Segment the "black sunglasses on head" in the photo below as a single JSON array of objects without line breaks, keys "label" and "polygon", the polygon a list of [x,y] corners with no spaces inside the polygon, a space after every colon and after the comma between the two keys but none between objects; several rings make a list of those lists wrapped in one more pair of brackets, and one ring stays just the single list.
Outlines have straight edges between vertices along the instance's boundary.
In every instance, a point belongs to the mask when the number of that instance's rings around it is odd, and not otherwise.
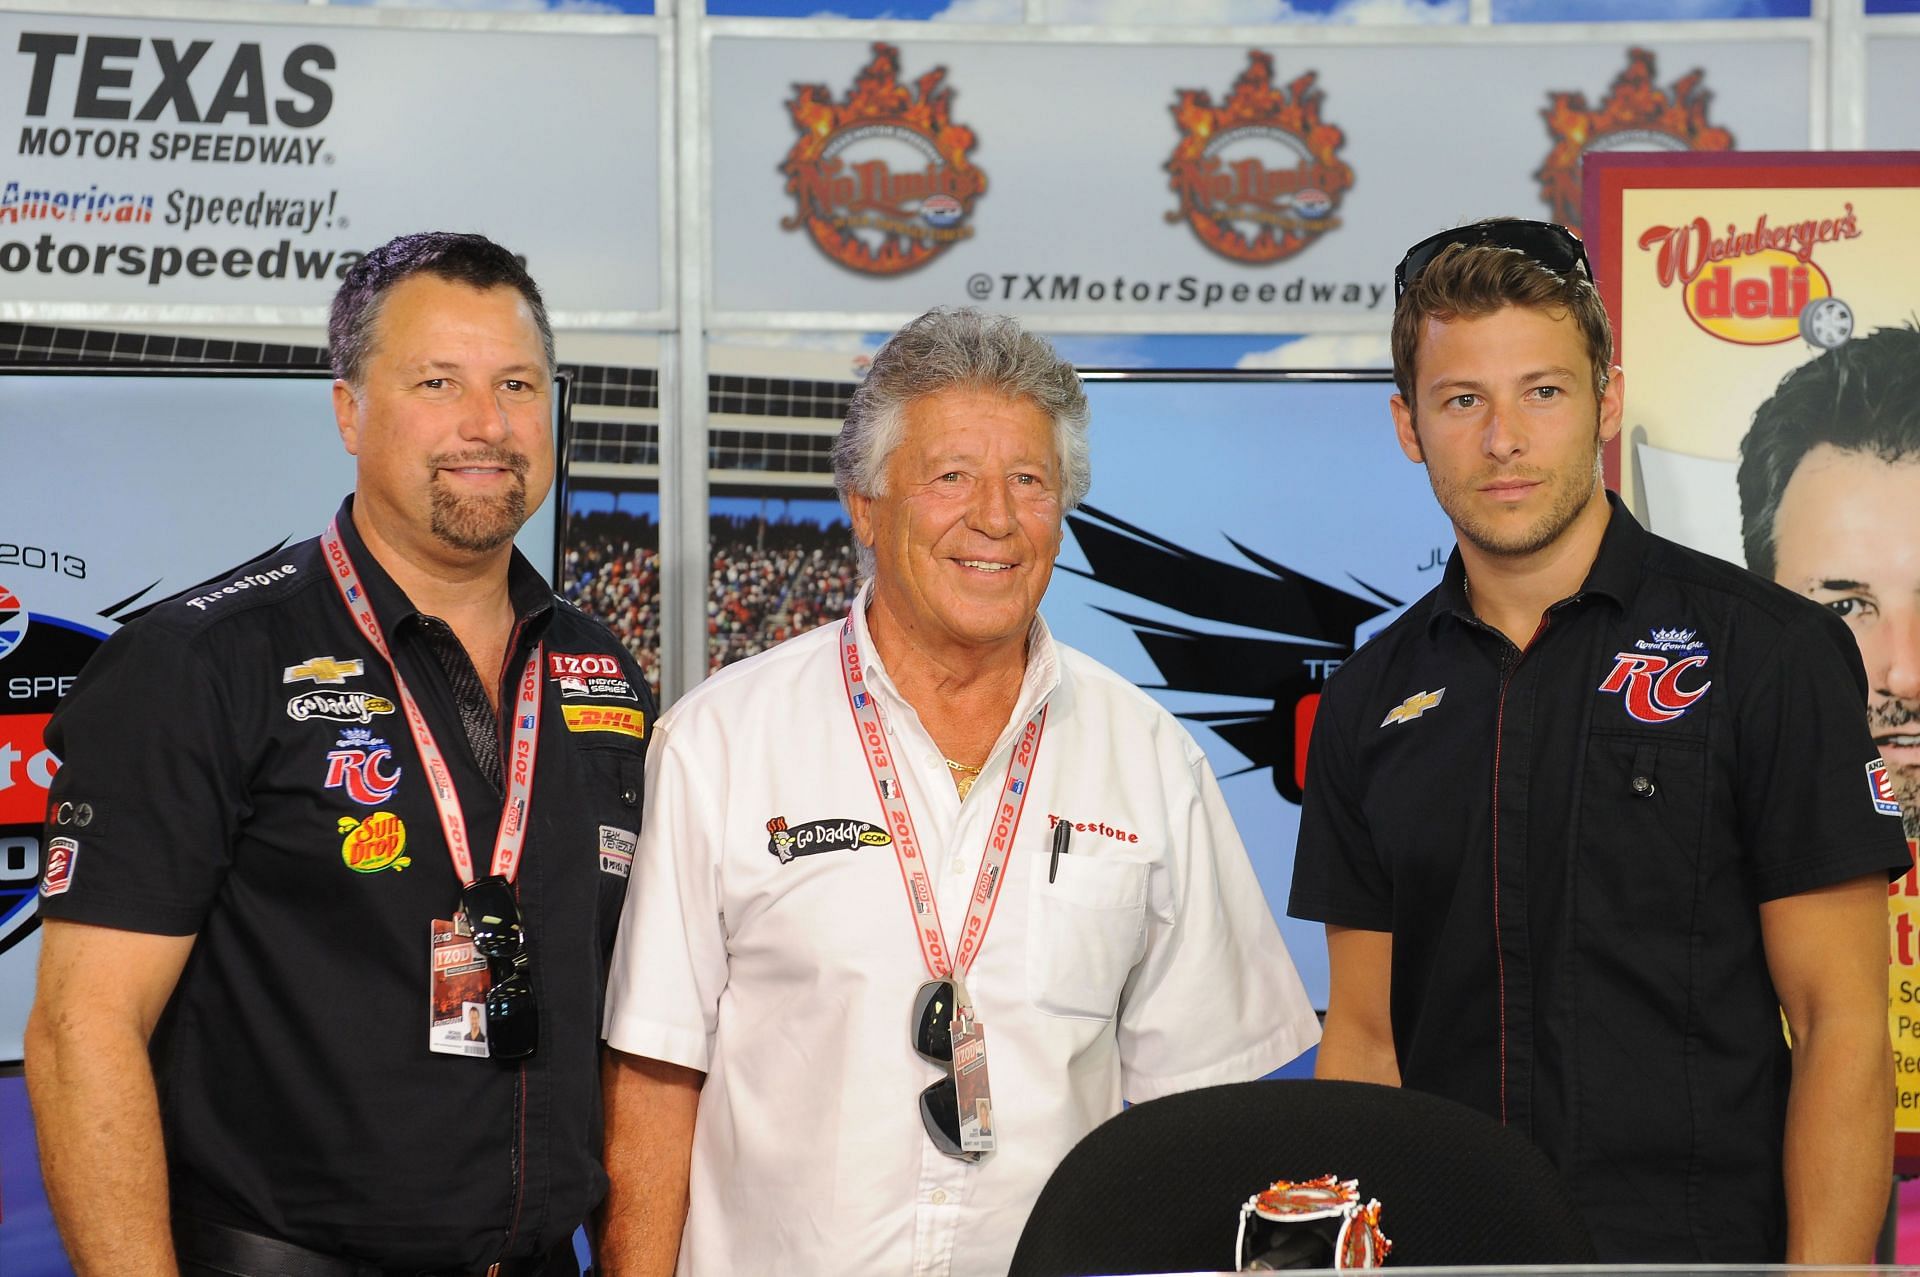
[{"label": "black sunglasses on head", "polygon": [[462,891],[462,908],[470,929],[475,950],[487,961],[491,985],[485,998],[488,1045],[492,1058],[521,1059],[535,1052],[538,1038],[538,1011],[530,978],[531,960],[512,885],[505,877],[491,876],[477,880]]},{"label": "black sunglasses on head", "polygon": [[1519,219],[1495,219],[1446,230],[1421,241],[1408,250],[1393,274],[1395,302],[1441,252],[1456,245],[1471,247],[1486,246],[1515,250],[1557,274],[1568,275],[1577,270],[1591,280],[1592,270],[1580,239],[1565,227],[1551,223]]},{"label": "black sunglasses on head", "polygon": [[956,995],[952,980],[938,979],[924,982],[916,992],[911,1027],[911,1045],[925,1061],[943,1067],[946,1075],[922,1090],[917,1101],[922,1123],[930,1139],[944,1155],[975,1162],[983,1155],[962,1149],[958,1089],[953,1070],[951,1032]]}]

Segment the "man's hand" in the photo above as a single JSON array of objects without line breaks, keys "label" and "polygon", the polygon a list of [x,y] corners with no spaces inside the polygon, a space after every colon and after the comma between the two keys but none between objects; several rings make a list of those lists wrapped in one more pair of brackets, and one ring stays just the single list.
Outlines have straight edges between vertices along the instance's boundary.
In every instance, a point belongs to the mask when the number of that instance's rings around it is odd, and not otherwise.
[{"label": "man's hand", "polygon": [[193,945],[194,937],[143,934],[49,918],[43,923],[37,992],[25,1035],[26,1077],[46,1187],[53,1213],[77,1276],[174,1274],[164,1143],[147,1045]]},{"label": "man's hand", "polygon": [[687,1213],[691,1150],[699,1095],[706,1074],[685,1067],[608,1048],[603,1057],[606,1144],[604,1160],[611,1183],[600,1212],[594,1248],[594,1271],[601,1277],[668,1277],[674,1270]]},{"label": "man's hand", "polygon": [[1875,874],[1761,904],[1760,915],[1766,958],[1793,1040],[1793,1058],[1784,1147],[1789,1263],[1848,1264],[1871,1262],[1891,1190],[1894,1082],[1887,1018],[1886,880]]}]

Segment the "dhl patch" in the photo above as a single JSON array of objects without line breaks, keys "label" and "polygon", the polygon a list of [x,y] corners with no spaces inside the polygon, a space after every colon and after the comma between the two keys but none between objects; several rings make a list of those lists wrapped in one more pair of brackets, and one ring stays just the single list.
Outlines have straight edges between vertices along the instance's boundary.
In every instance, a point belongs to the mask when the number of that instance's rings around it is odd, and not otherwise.
[{"label": "dhl patch", "polygon": [[561,709],[567,730],[574,732],[612,732],[637,738],[644,738],[645,724],[644,712],[634,708],[582,705],[563,705]]}]

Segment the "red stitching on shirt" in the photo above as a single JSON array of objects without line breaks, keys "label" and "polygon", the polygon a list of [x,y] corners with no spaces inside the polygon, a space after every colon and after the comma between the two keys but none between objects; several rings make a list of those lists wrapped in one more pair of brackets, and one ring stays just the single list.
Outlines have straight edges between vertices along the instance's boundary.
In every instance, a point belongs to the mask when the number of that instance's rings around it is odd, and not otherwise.
[{"label": "red stitching on shirt", "polygon": [[[1500,923],[1499,824],[1499,795],[1503,741],[1505,698],[1519,663],[1516,659],[1514,666],[1506,672],[1502,682],[1496,718],[1495,767],[1492,789],[1492,859],[1493,915],[1496,961],[1499,1040],[1499,1084],[1500,1118],[1503,1125],[1507,1124],[1507,1016],[1503,942]],[[1521,660],[1550,625],[1551,613],[1543,613],[1536,631],[1520,654]]]},{"label": "red stitching on shirt", "polygon": [[1495,766],[1492,789],[1492,856],[1493,916],[1496,959],[1499,1042],[1499,1084],[1500,1116],[1503,1126],[1507,1120],[1507,1037],[1504,959],[1500,920],[1499,827],[1499,796],[1503,739],[1505,697],[1513,677],[1510,670],[1502,684],[1496,719]]}]

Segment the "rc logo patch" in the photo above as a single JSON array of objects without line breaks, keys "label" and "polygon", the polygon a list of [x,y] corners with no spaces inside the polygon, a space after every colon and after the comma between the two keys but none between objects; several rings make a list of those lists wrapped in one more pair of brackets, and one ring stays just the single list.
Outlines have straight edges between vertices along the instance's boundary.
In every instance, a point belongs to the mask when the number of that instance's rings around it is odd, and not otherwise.
[{"label": "rc logo patch", "polygon": [[66,893],[71,885],[78,849],[77,842],[70,838],[55,838],[48,841],[44,875],[39,890],[41,897],[49,897]]},{"label": "rc logo patch", "polygon": [[1379,726],[1383,728],[1393,724],[1411,722],[1440,704],[1446,690],[1444,686],[1436,690],[1417,692],[1390,710]]},{"label": "rc logo patch", "polygon": [[1596,690],[1601,693],[1622,695],[1625,711],[1637,721],[1652,724],[1668,723],[1681,717],[1708,692],[1712,681],[1698,678],[1710,658],[1703,645],[1694,639],[1694,630],[1654,630],[1652,640],[1638,640],[1634,645],[1642,651],[1616,653],[1615,663]]},{"label": "rc logo patch", "polygon": [[386,741],[363,729],[349,729],[339,734],[336,748],[327,754],[328,765],[324,787],[330,789],[343,789],[354,802],[367,806],[377,806],[391,797],[401,780],[402,769],[392,763],[392,750]]},{"label": "rc logo patch", "polygon": [[1899,818],[1902,814],[1902,808],[1895,795],[1887,764],[1884,759],[1875,759],[1865,766],[1872,801],[1875,811]]},{"label": "rc logo patch", "polygon": [[814,821],[790,827],[784,817],[776,816],[766,823],[770,835],[767,851],[783,864],[790,863],[795,857],[850,850],[863,846],[887,846],[893,839],[886,830],[866,822],[850,819],[835,819]]},{"label": "rc logo patch", "polygon": [[319,656],[286,668],[283,677],[283,683],[292,683],[300,681],[311,681],[322,684],[343,684],[348,677],[358,677],[364,673],[364,663],[361,659],[337,660],[329,656]]},{"label": "rc logo patch", "polygon": [[407,835],[404,824],[399,817],[390,813],[375,813],[364,822],[351,817],[340,818],[336,830],[343,836],[342,857],[347,867],[359,873],[372,873],[391,867],[397,872],[411,865],[411,859],[405,853]]},{"label": "rc logo patch", "polygon": [[637,709],[584,705],[562,705],[562,713],[567,729],[573,732],[610,732],[638,738],[644,738],[644,713]]},{"label": "rc logo patch", "polygon": [[600,825],[599,830],[599,861],[601,871],[628,879],[637,847],[637,833],[614,826]]}]

